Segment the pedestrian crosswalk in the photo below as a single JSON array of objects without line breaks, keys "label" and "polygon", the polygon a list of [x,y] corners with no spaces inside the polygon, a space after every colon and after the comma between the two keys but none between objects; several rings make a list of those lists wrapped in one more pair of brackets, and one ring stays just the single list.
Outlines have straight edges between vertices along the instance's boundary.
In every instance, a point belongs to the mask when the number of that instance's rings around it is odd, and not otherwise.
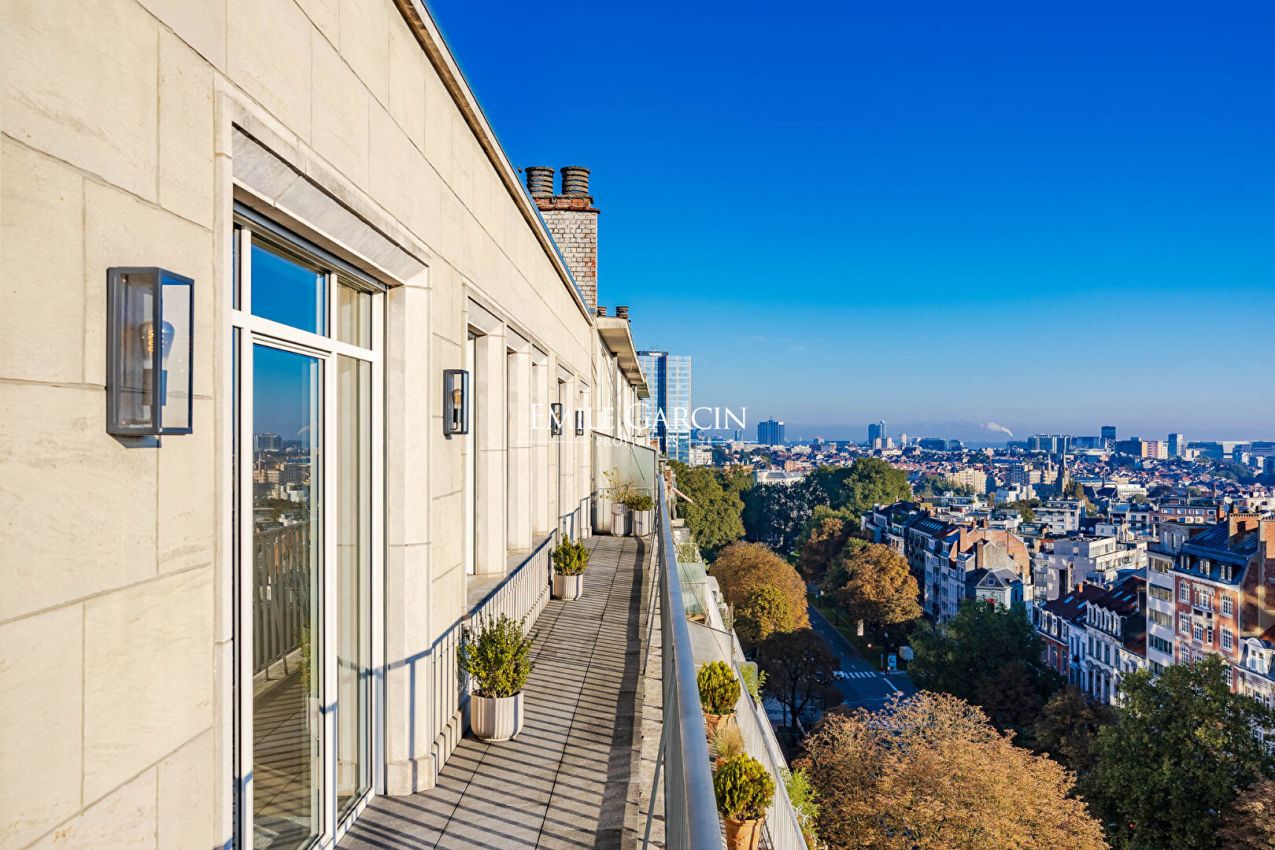
[{"label": "pedestrian crosswalk", "polygon": [[864,671],[860,670],[854,671],[843,671],[839,670],[834,672],[834,677],[841,679],[865,679],[878,677],[880,674],[874,671]]}]

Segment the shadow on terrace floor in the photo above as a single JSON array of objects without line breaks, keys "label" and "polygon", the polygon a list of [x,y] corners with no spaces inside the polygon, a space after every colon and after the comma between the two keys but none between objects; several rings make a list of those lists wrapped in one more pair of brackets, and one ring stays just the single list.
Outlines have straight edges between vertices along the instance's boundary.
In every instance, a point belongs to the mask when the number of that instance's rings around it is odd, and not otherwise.
[{"label": "shadow on terrace floor", "polygon": [[635,729],[638,678],[642,659],[644,593],[648,588],[649,543],[635,538],[594,537],[586,542],[592,552],[583,598],[574,602],[551,601],[534,627],[533,672],[525,691],[526,726],[515,741],[487,745],[467,736],[446,765],[435,788],[417,795],[375,799],[339,844],[341,850],[464,848],[499,850],[506,848],[620,848],[633,778],[636,774],[640,729]]}]

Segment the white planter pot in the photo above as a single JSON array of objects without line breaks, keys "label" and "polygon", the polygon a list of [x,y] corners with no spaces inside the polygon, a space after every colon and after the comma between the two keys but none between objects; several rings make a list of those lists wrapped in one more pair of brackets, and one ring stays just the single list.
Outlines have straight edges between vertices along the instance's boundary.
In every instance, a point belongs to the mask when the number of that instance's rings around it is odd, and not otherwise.
[{"label": "white planter pot", "polygon": [[595,502],[593,529],[594,533],[603,534],[610,534],[612,526],[612,517],[613,503],[609,497],[597,496]]},{"label": "white planter pot", "polygon": [[617,536],[625,536],[630,534],[630,527],[631,513],[625,505],[617,503],[613,505],[612,512],[611,534]]},{"label": "white planter pot", "polygon": [[633,522],[633,535],[643,537],[648,536],[652,533],[653,517],[653,512],[649,510],[644,511],[636,511],[632,512]]},{"label": "white planter pot", "polygon": [[568,601],[576,600],[582,596],[584,575],[562,575],[554,572],[552,586],[552,594],[556,598]]},{"label": "white planter pot", "polygon": [[490,742],[498,742],[510,740],[522,730],[524,721],[523,694],[520,692],[511,697],[493,698],[471,695],[469,705],[471,730],[478,739]]}]

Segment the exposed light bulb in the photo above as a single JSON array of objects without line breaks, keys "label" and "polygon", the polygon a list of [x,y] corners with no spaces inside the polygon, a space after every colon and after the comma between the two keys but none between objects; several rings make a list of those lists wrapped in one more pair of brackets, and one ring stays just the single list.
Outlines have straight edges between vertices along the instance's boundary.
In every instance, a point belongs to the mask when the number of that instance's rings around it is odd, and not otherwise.
[{"label": "exposed light bulb", "polygon": [[[147,357],[151,357],[155,352],[156,337],[154,323],[150,321],[146,321],[139,326],[139,338]],[[170,354],[175,335],[175,330],[171,322],[161,321],[160,336],[161,356],[163,361],[166,362]]]}]

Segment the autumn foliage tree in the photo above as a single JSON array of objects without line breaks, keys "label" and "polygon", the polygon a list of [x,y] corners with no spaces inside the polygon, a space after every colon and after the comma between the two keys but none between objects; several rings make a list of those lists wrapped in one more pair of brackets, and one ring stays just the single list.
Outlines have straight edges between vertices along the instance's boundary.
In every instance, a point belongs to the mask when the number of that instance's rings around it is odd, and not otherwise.
[{"label": "autumn foliage tree", "polygon": [[821,507],[816,509],[807,533],[803,536],[798,558],[798,568],[807,581],[822,583],[835,562],[841,555],[847,541],[852,537],[858,536],[854,527],[843,518],[830,513]]},{"label": "autumn foliage tree", "polygon": [[1270,850],[1275,847],[1275,781],[1265,779],[1245,790],[1223,811],[1218,832],[1219,850]]},{"label": "autumn foliage tree", "polygon": [[948,695],[923,692],[906,699],[897,699],[880,712],[828,713],[805,743],[805,758],[797,764],[806,768],[821,798],[817,832],[833,850],[986,850],[1004,848],[1019,850],[1099,850],[1106,847],[1099,823],[1089,815],[1083,802],[1071,795],[1073,778],[1060,764],[1013,745],[1007,735],[997,731],[977,708]]},{"label": "autumn foliage tree", "polygon": [[[762,544],[754,543],[735,543],[722,550],[711,566],[711,574],[716,577],[724,597],[734,611],[736,626],[742,640],[761,639],[776,630],[791,630],[809,627],[805,584],[793,566]],[[788,625],[787,629],[780,627],[780,623]]]},{"label": "autumn foliage tree", "polygon": [[888,626],[910,622],[920,617],[919,588],[906,560],[887,546],[867,542],[859,538],[848,538],[825,578],[823,588],[840,610],[852,618],[876,626]]},{"label": "autumn foliage tree", "polygon": [[777,633],[791,632],[798,628],[798,616],[800,612],[794,608],[791,601],[780,588],[770,586],[755,588],[734,610],[735,629],[743,645],[751,647]]}]

